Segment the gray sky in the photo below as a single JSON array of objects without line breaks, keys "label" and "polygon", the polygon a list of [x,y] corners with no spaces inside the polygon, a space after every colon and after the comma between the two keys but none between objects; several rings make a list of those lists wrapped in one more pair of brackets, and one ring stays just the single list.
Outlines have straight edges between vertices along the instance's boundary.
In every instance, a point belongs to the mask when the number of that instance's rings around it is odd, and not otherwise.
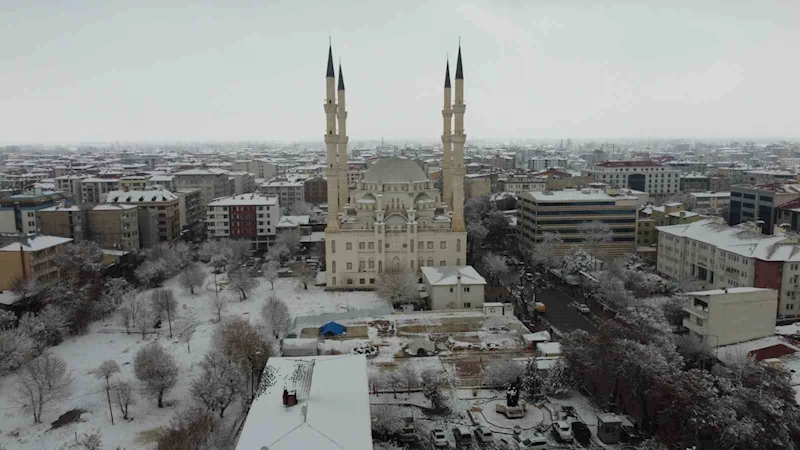
[{"label": "gray sky", "polygon": [[793,137],[800,135],[800,1],[657,1],[670,8],[639,5],[609,6],[593,1],[500,1],[481,3],[412,0],[395,2],[373,1],[266,1],[257,6],[227,0],[225,7],[163,7],[168,1],[130,7],[121,2],[2,0],[0,12],[0,142],[46,142],[174,140],[322,140],[324,128],[324,80],[328,35],[333,35],[334,56],[342,59],[348,95],[348,130],[351,140],[386,137],[438,140],[441,132],[441,94],[446,53],[454,66],[459,34],[463,43],[467,135],[471,139],[660,137]]}]

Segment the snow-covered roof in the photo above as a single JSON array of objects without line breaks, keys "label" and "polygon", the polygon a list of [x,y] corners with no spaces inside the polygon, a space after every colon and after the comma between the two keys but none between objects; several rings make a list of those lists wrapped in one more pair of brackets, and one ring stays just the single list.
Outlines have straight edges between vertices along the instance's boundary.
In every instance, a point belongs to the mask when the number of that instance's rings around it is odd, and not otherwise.
[{"label": "snow-covered roof", "polygon": [[310,215],[301,215],[297,216],[285,215],[287,216],[282,216],[276,225],[276,227],[281,228],[292,228],[297,227],[303,225],[308,225],[310,221]]},{"label": "snow-covered roof", "polygon": [[78,212],[82,209],[74,204],[70,206],[54,206],[41,209],[37,210],[40,212]]},{"label": "snow-covered roof", "polygon": [[[240,450],[255,450],[266,448],[273,450],[293,450],[302,449],[325,450],[372,450],[371,425],[366,357],[362,355],[342,355],[288,358],[270,357],[265,374],[270,373],[274,381],[253,403],[249,411],[236,448]],[[297,389],[298,404],[289,408],[282,404],[283,389]],[[306,395],[302,381],[297,385],[291,380],[298,366],[306,366],[306,376],[300,377],[311,383]]]},{"label": "snow-covered roof", "polygon": [[471,266],[424,266],[420,268],[426,281],[432,285],[443,285],[445,286],[458,284],[458,278],[460,275],[460,283],[468,285],[481,285],[486,284],[485,279]]},{"label": "snow-covered roof", "polygon": [[82,183],[119,183],[120,179],[114,178],[86,178],[82,180]]},{"label": "snow-covered roof", "polygon": [[619,200],[638,200],[638,197],[625,195],[612,196],[602,190],[594,189],[585,189],[581,190],[571,189],[564,190],[540,192],[529,192],[535,201],[539,203],[560,202],[605,201],[613,202]]},{"label": "snow-covered roof", "polygon": [[730,192],[694,192],[689,194],[693,196],[693,197],[698,198],[723,198],[730,197]]},{"label": "snow-covered roof", "polygon": [[67,243],[72,242],[73,239],[56,236],[37,235],[37,236],[25,238],[24,243],[15,242],[1,248],[0,251],[11,252],[18,252],[21,250],[24,252],[34,252]]},{"label": "snow-covered roof", "polygon": [[136,208],[136,205],[118,204],[100,204],[91,209],[94,211],[110,211],[127,210]]},{"label": "snow-covered roof", "polygon": [[731,294],[744,293],[749,293],[763,291],[771,291],[771,289],[764,288],[748,287],[731,287],[733,288],[721,289],[717,289],[702,291],[690,292],[685,295],[698,296],[710,296]]},{"label": "snow-covered roof", "polygon": [[551,341],[551,337],[549,331],[545,330],[534,333],[527,334],[521,335],[524,341],[529,344],[535,342],[547,342]]},{"label": "snow-covered roof", "polygon": [[277,205],[278,200],[277,197],[270,197],[257,194],[252,193],[248,194],[236,195],[233,196],[218,198],[209,203],[208,207],[223,206],[234,206],[257,205]]},{"label": "snow-covered roof", "polygon": [[140,190],[136,191],[111,191],[106,194],[106,203],[138,203],[161,202],[165,202],[177,200],[178,196],[167,190]]},{"label": "snow-covered roof", "polygon": [[227,174],[228,172],[227,170],[215,168],[195,168],[177,172],[173,175],[218,175]]},{"label": "snow-covered roof", "polygon": [[560,355],[562,352],[561,348],[561,344],[557,342],[546,342],[542,343],[536,343],[536,349],[540,354],[553,356],[554,355]]}]

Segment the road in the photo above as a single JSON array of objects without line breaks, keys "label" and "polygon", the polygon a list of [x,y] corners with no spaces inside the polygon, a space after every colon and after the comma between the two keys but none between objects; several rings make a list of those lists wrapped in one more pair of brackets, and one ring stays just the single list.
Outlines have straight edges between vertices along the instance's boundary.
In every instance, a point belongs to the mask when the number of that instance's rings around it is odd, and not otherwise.
[{"label": "road", "polygon": [[569,332],[580,329],[592,333],[597,332],[597,327],[586,315],[581,313],[572,305],[574,299],[558,289],[554,288],[552,289],[539,289],[537,300],[545,304],[547,308],[544,318],[550,323],[552,327],[562,332]]}]

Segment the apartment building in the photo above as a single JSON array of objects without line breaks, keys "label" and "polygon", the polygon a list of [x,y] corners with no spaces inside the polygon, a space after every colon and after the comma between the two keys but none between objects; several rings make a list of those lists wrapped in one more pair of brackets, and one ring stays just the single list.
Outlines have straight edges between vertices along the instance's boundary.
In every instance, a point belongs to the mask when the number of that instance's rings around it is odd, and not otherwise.
[{"label": "apartment building", "polygon": [[176,191],[175,181],[175,177],[172,175],[161,174],[152,175],[149,179],[149,182],[147,186],[159,186],[167,190],[172,191]]},{"label": "apartment building", "polygon": [[710,210],[717,210],[726,208],[729,206],[731,194],[730,192],[712,192],[694,192],[690,194],[694,198],[695,204],[695,209]]},{"label": "apartment building", "polygon": [[207,206],[206,221],[209,238],[220,238],[243,239],[249,240],[255,250],[268,248],[275,239],[276,233],[276,226],[281,217],[278,198],[252,193],[221,198],[213,201]]},{"label": "apartment building", "polygon": [[108,192],[120,190],[120,178],[100,178],[90,177],[82,180],[81,185],[83,203],[93,203],[95,204],[104,202],[105,196]]},{"label": "apartment building", "polygon": [[71,197],[74,202],[78,203],[82,203],[82,180],[87,176],[75,175],[64,175],[55,177],[56,189],[66,195]]},{"label": "apartment building", "polygon": [[130,175],[121,177],[119,183],[119,190],[126,191],[140,191],[145,189],[150,186],[151,175]]},{"label": "apartment building", "polygon": [[614,233],[610,241],[598,244],[596,248],[590,250],[599,258],[623,255],[633,252],[636,244],[637,212],[638,197],[629,195],[618,194],[613,189],[606,192],[596,189],[583,189],[524,193],[520,195],[518,229],[524,247],[528,250],[532,250],[537,242],[541,242],[543,233],[557,233],[565,243],[556,251],[561,254],[568,252],[572,245],[586,241],[579,231],[579,225],[585,222],[599,221],[608,225]]},{"label": "apartment building", "polygon": [[327,178],[320,175],[304,180],[304,199],[306,203],[313,204],[318,204],[327,203]]},{"label": "apartment building", "polygon": [[88,211],[89,237],[103,249],[136,250],[140,249],[138,208],[136,205],[124,204],[106,204],[97,205]]},{"label": "apartment building", "polygon": [[744,172],[744,183],[751,185],[757,185],[779,183],[796,183],[798,180],[798,174],[792,171],[775,169],[757,169]]},{"label": "apartment building", "polygon": [[261,186],[260,190],[263,195],[267,197],[277,197],[281,207],[289,209],[295,204],[305,202],[305,189],[303,181],[297,181],[285,179],[273,179]]},{"label": "apartment building", "polygon": [[255,159],[251,160],[238,160],[233,162],[231,169],[237,171],[245,171],[254,175],[255,178],[266,179],[270,179],[276,176],[278,172],[278,169],[276,165],[270,161],[265,159]]},{"label": "apartment building", "polygon": [[86,209],[76,205],[65,206],[61,205],[44,208],[36,211],[39,232],[45,235],[64,237],[72,239],[76,242],[82,241],[88,239],[89,231],[87,214]]},{"label": "apartment building", "polygon": [[528,175],[511,175],[504,179],[498,180],[499,190],[503,192],[509,192],[519,194],[532,191],[539,192],[546,190],[546,180],[532,177]]},{"label": "apartment building", "polygon": [[688,303],[683,309],[689,316],[683,320],[683,326],[689,330],[689,335],[714,347],[729,345],[775,335],[777,300],[777,290],[771,289],[748,287],[736,287],[686,293],[689,298]]},{"label": "apartment building", "polygon": [[680,192],[686,193],[710,191],[710,177],[702,174],[685,174],[680,177]]},{"label": "apartment building", "polygon": [[233,194],[237,195],[254,192],[256,188],[255,179],[254,175],[245,171],[231,171],[227,174],[234,180],[234,190]]},{"label": "apartment building", "polygon": [[679,192],[680,186],[680,170],[648,160],[642,161],[629,160],[625,161],[606,161],[595,164],[589,168],[583,170],[583,175],[593,177],[596,181],[606,183],[613,187],[628,188],[649,193],[649,194],[662,196],[669,195]]},{"label": "apartment building", "polygon": [[536,171],[541,171],[548,170],[552,168],[566,168],[567,164],[567,159],[563,157],[551,156],[543,156],[541,157],[534,157],[528,160],[528,169]]},{"label": "apartment building", "polygon": [[16,233],[33,234],[37,232],[39,223],[38,225],[37,211],[54,206],[64,200],[64,195],[60,192],[48,192],[39,193],[26,193],[13,195],[0,199],[0,233]]},{"label": "apartment building", "polygon": [[775,289],[778,293],[777,317],[791,317],[800,315],[800,247],[797,236],[777,235],[771,236],[760,233],[757,227],[744,224],[733,226],[726,225],[721,219],[705,219],[689,224],[659,227],[657,269],[660,274],[676,280],[693,279],[703,281],[706,289],[717,288],[752,287]]},{"label": "apartment building", "polygon": [[230,177],[228,170],[205,167],[200,167],[175,173],[175,187],[181,189],[200,189],[201,193],[201,203],[204,208],[212,201],[216,198],[224,197],[232,195],[235,191],[235,180]]},{"label": "apartment building", "polygon": [[484,164],[496,169],[503,171],[510,170],[514,170],[516,167],[516,159],[514,154],[498,153],[499,154],[492,155],[484,159]]},{"label": "apartment building", "polygon": [[15,280],[26,280],[33,279],[43,282],[56,281],[59,276],[59,271],[55,261],[56,255],[62,251],[65,244],[73,241],[68,238],[53,236],[36,235],[26,237],[19,242],[15,242],[0,248],[0,291],[12,288]]},{"label": "apartment building", "polygon": [[477,173],[475,174],[467,174],[464,178],[464,199],[467,200],[473,198],[491,194],[493,192],[492,185],[497,182],[497,173]]},{"label": "apartment building", "polygon": [[[139,230],[140,242],[141,247],[149,246],[157,242],[172,242],[180,237],[180,224],[179,201],[178,196],[166,190],[150,189],[141,191],[116,191],[108,193],[106,197],[106,203],[135,205],[139,208],[137,213],[140,224]],[[152,235],[154,230],[152,222],[155,218],[157,225],[154,236]]]},{"label": "apartment building", "polygon": [[184,230],[205,222],[205,210],[202,204],[201,197],[201,191],[198,189],[178,189],[173,192],[179,199],[179,204],[180,226]]},{"label": "apartment building", "polygon": [[740,185],[732,186],[729,201],[729,214],[728,225],[734,225],[749,221],[759,221],[763,234],[773,234],[776,223],[776,214],[778,206],[800,198],[800,184],[779,184],[752,186],[746,186]]}]

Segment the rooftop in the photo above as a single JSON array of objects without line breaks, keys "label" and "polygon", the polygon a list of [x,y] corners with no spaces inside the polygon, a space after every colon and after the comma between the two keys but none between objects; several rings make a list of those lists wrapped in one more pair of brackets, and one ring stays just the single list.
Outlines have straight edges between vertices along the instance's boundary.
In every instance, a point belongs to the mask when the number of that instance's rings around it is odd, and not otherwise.
[{"label": "rooftop", "polygon": [[471,266],[424,266],[420,268],[425,279],[432,285],[440,285],[445,286],[454,285],[459,282],[458,278],[460,277],[460,283],[470,285],[482,285],[486,284],[485,279]]},{"label": "rooftop", "polygon": [[286,216],[282,216],[276,225],[276,227],[281,228],[291,228],[296,227],[302,225],[308,225],[310,221],[310,216],[308,215],[293,216],[289,215],[284,215]]},{"label": "rooftop", "polygon": [[562,202],[601,201],[634,200],[639,200],[636,196],[621,195],[613,196],[601,190],[595,189],[585,189],[581,190],[571,189],[540,192],[530,192],[530,194],[536,202],[540,203],[557,202]]},{"label": "rooftop", "polygon": [[136,207],[135,205],[119,204],[100,204],[91,209],[94,211],[107,211],[126,210],[135,209]]},{"label": "rooftop", "polygon": [[277,197],[269,197],[262,195],[250,193],[251,194],[245,194],[219,198],[209,203],[208,207],[221,206],[227,206],[262,205],[277,205],[278,201]]},{"label": "rooftop", "polygon": [[227,174],[228,172],[227,170],[215,168],[193,168],[195,169],[190,169],[178,172],[173,175],[184,175],[188,176],[193,175],[218,175]]},{"label": "rooftop", "polygon": [[610,160],[601,162],[595,164],[596,167],[660,167],[663,165],[658,163],[651,160]]},{"label": "rooftop", "polygon": [[106,194],[106,203],[138,203],[161,202],[165,202],[177,200],[178,196],[167,190],[141,190],[137,191],[112,191]]},{"label": "rooftop", "polygon": [[412,160],[395,157],[388,157],[377,160],[364,174],[362,181],[376,183],[403,183],[428,181],[428,177],[419,165]]},{"label": "rooftop", "polygon": [[721,289],[716,289],[703,291],[699,291],[686,293],[686,295],[697,296],[711,296],[732,294],[747,293],[766,291],[771,291],[771,289],[764,288],[748,287],[731,287],[733,288]]},{"label": "rooftop", "polygon": [[9,252],[17,252],[21,251],[26,252],[34,252],[67,243],[72,242],[72,238],[67,238],[55,236],[38,235],[31,237],[32,236],[27,237],[21,242],[16,242],[0,248],[0,251]]}]

